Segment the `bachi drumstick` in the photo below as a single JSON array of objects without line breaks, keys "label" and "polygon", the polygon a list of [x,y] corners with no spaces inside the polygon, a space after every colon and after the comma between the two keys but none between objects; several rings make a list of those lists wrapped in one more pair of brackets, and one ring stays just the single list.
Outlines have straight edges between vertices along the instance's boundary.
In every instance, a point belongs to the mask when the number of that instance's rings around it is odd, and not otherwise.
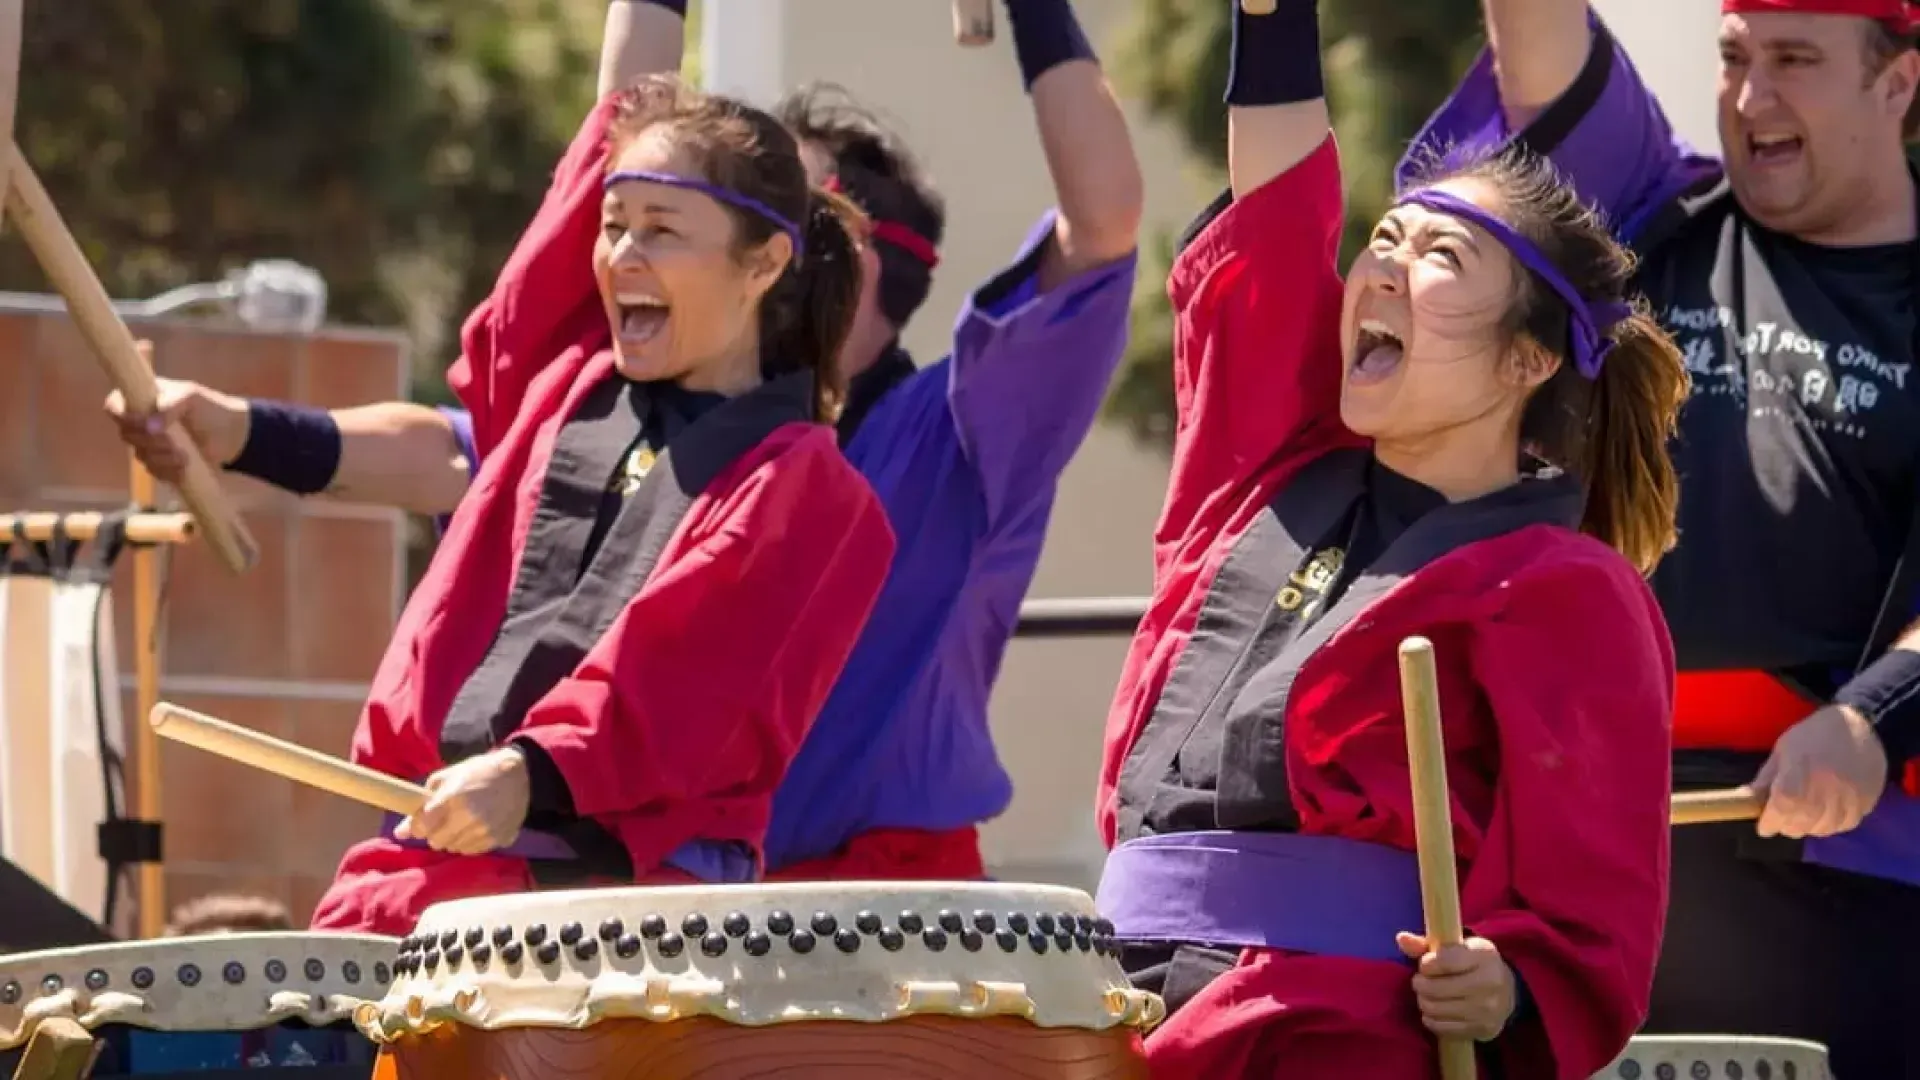
[{"label": "bachi drumstick", "polygon": [[[1416,636],[1404,639],[1399,646],[1399,665],[1412,789],[1417,852],[1429,947],[1436,949],[1465,942],[1458,885],[1433,646],[1427,638]],[[1473,1041],[1461,1036],[1442,1036],[1438,1041],[1442,1080],[1474,1080],[1478,1073]]]},{"label": "bachi drumstick", "polygon": [[995,29],[993,6],[994,0],[953,0],[952,9],[955,39],[962,46],[975,47],[989,45],[994,41]]},{"label": "bachi drumstick", "polygon": [[409,816],[419,811],[428,797],[425,788],[326,754],[162,701],[150,712],[149,723],[158,734],[241,763],[394,813]]},{"label": "bachi drumstick", "polygon": [[1765,805],[1765,798],[1749,787],[1743,786],[1736,788],[1679,793],[1672,796],[1670,822],[1675,825],[1705,824],[1725,822],[1753,820],[1759,817]]}]

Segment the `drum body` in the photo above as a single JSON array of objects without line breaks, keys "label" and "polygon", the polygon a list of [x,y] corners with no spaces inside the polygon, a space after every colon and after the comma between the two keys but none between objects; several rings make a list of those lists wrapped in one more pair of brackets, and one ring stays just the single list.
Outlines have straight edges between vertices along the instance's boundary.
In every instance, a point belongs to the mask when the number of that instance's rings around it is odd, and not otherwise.
[{"label": "drum body", "polygon": [[1621,1057],[1596,1076],[1595,1080],[1831,1080],[1825,1047],[1815,1043],[1792,1039],[1720,1035],[1712,1036],[1642,1036],[1632,1039]]},{"label": "drum body", "polygon": [[655,1080],[995,1077],[1010,1080],[1147,1080],[1141,1035],[1165,1014],[1159,999],[1130,987],[1116,960],[1110,925],[1096,917],[1090,896],[1074,890],[1010,885],[914,882],[613,889],[462,900],[432,907],[403,945],[387,998],[361,1010],[355,1021],[382,1048],[376,1078],[400,1080],[470,1076],[494,1080],[646,1077]]},{"label": "drum body", "polygon": [[363,1080],[371,1074],[376,1049],[351,1025],[353,1010],[386,993],[399,942],[387,937],[318,933],[239,933],[162,939],[0,956],[0,1075],[10,1075],[39,1022],[55,1017],[72,1018],[93,1033],[101,1050],[91,1077],[256,1077],[294,1068],[304,1080]]}]

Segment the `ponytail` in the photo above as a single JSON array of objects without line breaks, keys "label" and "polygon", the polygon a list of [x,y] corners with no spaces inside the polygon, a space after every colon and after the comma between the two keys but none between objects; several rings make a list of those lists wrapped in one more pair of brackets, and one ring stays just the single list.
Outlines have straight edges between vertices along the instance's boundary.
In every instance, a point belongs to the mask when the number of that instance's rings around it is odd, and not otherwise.
[{"label": "ponytail", "polygon": [[1573,471],[1587,486],[1581,530],[1609,544],[1648,575],[1675,542],[1679,482],[1669,453],[1679,410],[1689,393],[1689,381],[1681,354],[1668,335],[1641,309],[1611,331],[1615,342],[1592,389],[1587,415],[1587,436]]},{"label": "ponytail", "polygon": [[834,423],[845,399],[845,385],[837,359],[854,323],[863,288],[862,266],[855,237],[864,231],[860,211],[843,196],[814,187],[809,192],[801,252],[762,300],[759,316],[761,354],[771,373],[808,369],[816,376],[815,419],[823,423]]}]

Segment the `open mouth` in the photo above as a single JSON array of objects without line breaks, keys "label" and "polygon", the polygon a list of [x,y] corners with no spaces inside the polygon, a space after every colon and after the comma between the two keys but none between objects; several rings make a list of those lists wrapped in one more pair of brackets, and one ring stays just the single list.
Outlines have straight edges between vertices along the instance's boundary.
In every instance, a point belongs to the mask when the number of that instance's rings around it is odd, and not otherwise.
[{"label": "open mouth", "polygon": [[616,297],[620,341],[624,344],[636,346],[645,344],[657,336],[667,323],[669,316],[669,308],[665,301],[653,296],[644,294],[632,294]]},{"label": "open mouth", "polygon": [[1748,136],[1747,145],[1750,159],[1756,164],[1763,166],[1785,164],[1795,159],[1803,148],[1803,140],[1797,136],[1781,134],[1756,135]]},{"label": "open mouth", "polygon": [[1355,361],[1349,375],[1351,381],[1363,383],[1378,382],[1390,376],[1398,367],[1403,357],[1403,342],[1399,336],[1378,320],[1368,319],[1360,322],[1354,352]]}]

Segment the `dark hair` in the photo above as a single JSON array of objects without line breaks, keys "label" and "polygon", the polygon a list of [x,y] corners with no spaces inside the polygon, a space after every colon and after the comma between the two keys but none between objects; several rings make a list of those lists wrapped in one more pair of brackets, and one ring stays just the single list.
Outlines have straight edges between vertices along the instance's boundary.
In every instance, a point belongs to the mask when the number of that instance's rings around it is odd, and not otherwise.
[{"label": "dark hair", "polygon": [[[1579,478],[1586,494],[1581,530],[1609,544],[1648,574],[1675,541],[1678,483],[1668,447],[1690,384],[1680,352],[1639,301],[1631,315],[1607,333],[1613,344],[1595,381],[1583,377],[1570,358],[1570,310],[1531,270],[1526,270],[1504,325],[1510,340],[1543,348],[1562,359],[1557,371],[1532,395],[1522,414],[1521,439],[1526,452]],[[1437,179],[1481,181],[1497,192],[1499,217],[1538,249],[1581,296],[1594,300],[1627,301],[1636,263],[1631,252],[1615,240],[1599,216],[1560,178],[1546,159],[1517,149],[1462,165]]]},{"label": "dark hair", "polygon": [[262,896],[217,894],[204,896],[176,908],[166,932],[169,937],[228,932],[280,931],[294,929],[287,908],[278,901]]},{"label": "dark hair", "polygon": [[[815,82],[802,87],[786,97],[776,109],[781,120],[802,142],[817,145],[831,156],[841,189],[872,219],[898,223],[937,247],[943,239],[946,211],[942,197],[902,142],[875,114],[855,102],[849,92],[836,84]],[[933,269],[916,257],[889,244],[875,244],[881,267],[878,302],[882,314],[897,328],[904,326],[929,296]]]},{"label": "dark hair", "polygon": [[[1916,48],[1916,38],[1912,35],[1897,32],[1885,23],[1877,20],[1867,20],[1864,28],[1865,66],[1869,81],[1876,79],[1901,55]],[[1902,137],[1912,141],[1920,132],[1920,93],[1910,103],[1902,124]]]},{"label": "dark hair", "polygon": [[[856,237],[865,231],[860,211],[844,197],[810,186],[795,136],[771,114],[735,100],[697,91],[670,74],[645,77],[621,93],[608,138],[615,157],[622,146],[659,124],[669,126],[678,145],[688,151],[707,181],[758,201],[802,228],[803,249],[761,300],[758,316],[763,373],[770,376],[808,369],[816,375],[815,419],[829,424],[836,418],[845,393],[837,359],[857,313],[862,280]],[[722,202],[736,224],[736,255],[767,242],[779,229],[767,217]]]}]

